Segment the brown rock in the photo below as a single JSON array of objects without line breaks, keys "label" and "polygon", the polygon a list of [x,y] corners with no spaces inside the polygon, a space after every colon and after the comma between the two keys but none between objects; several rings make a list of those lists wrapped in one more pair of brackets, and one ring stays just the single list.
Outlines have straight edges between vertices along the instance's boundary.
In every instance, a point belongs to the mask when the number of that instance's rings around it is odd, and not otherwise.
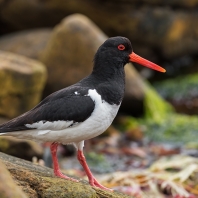
[{"label": "brown rock", "polygon": [[13,137],[0,137],[0,152],[1,152],[17,157],[31,161],[33,157],[37,157],[37,158],[41,159],[43,155],[43,149],[40,144],[37,143],[32,141],[18,139]]},{"label": "brown rock", "polygon": [[29,59],[22,56],[6,52],[0,51],[0,82],[1,86],[0,95],[0,115],[7,117],[12,118],[30,109],[36,105],[40,101],[41,95],[46,79],[46,70],[44,66],[40,62]]},{"label": "brown rock", "polygon": [[24,192],[22,192],[21,188],[18,186],[16,184],[13,180],[9,172],[6,168],[4,164],[0,161],[0,184],[1,182],[0,189],[0,197],[3,198],[27,198],[27,197]]},{"label": "brown rock", "polygon": [[47,28],[45,29],[40,29],[24,31],[14,33],[4,36],[0,37],[0,50],[12,52],[18,54],[23,55],[30,58],[37,59],[44,48],[45,48],[49,38],[52,30]]},{"label": "brown rock", "polygon": [[118,198],[129,198],[129,196],[120,193],[107,191],[102,190],[97,188],[93,188],[84,181],[81,180],[79,183],[53,177],[52,169],[33,164],[27,161],[23,160],[1,153],[0,154],[0,158],[7,167],[18,186],[20,186],[25,193],[26,193],[28,197],[33,198],[38,198],[42,197],[49,198],[55,197],[68,198],[101,198],[105,197]]}]

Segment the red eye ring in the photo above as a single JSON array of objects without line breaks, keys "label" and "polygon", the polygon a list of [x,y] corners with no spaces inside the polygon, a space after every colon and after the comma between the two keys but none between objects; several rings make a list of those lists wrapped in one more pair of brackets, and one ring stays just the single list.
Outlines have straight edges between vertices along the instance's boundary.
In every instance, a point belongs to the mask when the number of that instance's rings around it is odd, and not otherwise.
[{"label": "red eye ring", "polygon": [[125,46],[121,44],[119,46],[118,44],[118,49],[121,50],[125,50]]}]

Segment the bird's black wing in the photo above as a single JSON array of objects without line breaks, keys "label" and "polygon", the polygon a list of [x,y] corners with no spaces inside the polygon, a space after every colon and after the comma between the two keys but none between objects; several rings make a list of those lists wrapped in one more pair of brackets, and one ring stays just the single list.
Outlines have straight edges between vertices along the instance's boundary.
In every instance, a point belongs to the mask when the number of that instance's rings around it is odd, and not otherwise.
[{"label": "bird's black wing", "polygon": [[50,121],[48,122],[61,121],[73,121],[73,123],[82,122],[88,118],[94,110],[95,104],[92,99],[88,95],[88,88],[84,88],[76,86],[72,86],[55,92],[47,97],[36,106],[36,107],[20,116],[13,119],[1,125],[0,126],[0,133],[19,131],[26,130],[30,130],[33,128],[28,128],[25,124],[32,124],[41,121],[45,122]]}]

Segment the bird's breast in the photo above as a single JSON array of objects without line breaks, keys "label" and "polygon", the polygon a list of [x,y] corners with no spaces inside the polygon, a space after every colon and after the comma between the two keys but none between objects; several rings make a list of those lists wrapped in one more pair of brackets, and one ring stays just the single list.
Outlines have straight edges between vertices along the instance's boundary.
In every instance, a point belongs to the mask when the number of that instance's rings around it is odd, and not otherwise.
[{"label": "bird's breast", "polygon": [[87,96],[92,98],[91,99],[95,102],[95,107],[90,117],[84,121],[75,125],[72,127],[66,128],[65,130],[50,132],[52,136],[56,139],[57,138],[56,142],[67,143],[78,142],[92,138],[97,136],[104,132],[111,124],[117,113],[120,106],[120,103],[119,105],[115,104],[110,104],[102,99],[101,95],[94,89],[89,89],[88,92]]},{"label": "bird's breast", "polygon": [[82,123],[84,129],[85,128],[86,129],[83,135],[85,139],[93,138],[94,137],[99,135],[105,131],[111,124],[117,114],[118,110],[119,110],[120,104],[110,104],[104,100],[102,100],[102,98],[100,94],[99,95],[95,89],[91,89],[88,91],[88,95],[91,97],[95,104],[95,106],[94,110],[91,115],[86,121]]}]

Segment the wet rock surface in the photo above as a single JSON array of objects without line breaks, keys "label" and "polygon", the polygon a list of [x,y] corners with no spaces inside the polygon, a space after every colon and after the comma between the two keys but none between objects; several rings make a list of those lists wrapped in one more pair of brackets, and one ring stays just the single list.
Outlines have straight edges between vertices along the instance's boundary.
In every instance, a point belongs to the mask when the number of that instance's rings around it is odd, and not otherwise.
[{"label": "wet rock surface", "polygon": [[16,183],[25,193],[29,197],[36,198],[43,197],[47,198],[56,197],[68,198],[72,197],[79,198],[100,198],[104,197],[121,198],[125,198],[130,197],[120,193],[101,190],[97,188],[93,188],[84,181],[78,183],[58,178],[53,177],[52,169],[33,164],[29,162],[1,153],[0,152],[0,157],[1,161],[5,164],[8,170],[11,174],[13,178]]},{"label": "wet rock surface", "polygon": [[5,117],[12,118],[20,114],[21,114],[35,106],[39,102],[41,97],[42,91],[44,87],[47,75],[46,70],[42,63],[22,56],[11,53],[0,51],[0,82],[1,86],[0,95],[0,115]]}]

